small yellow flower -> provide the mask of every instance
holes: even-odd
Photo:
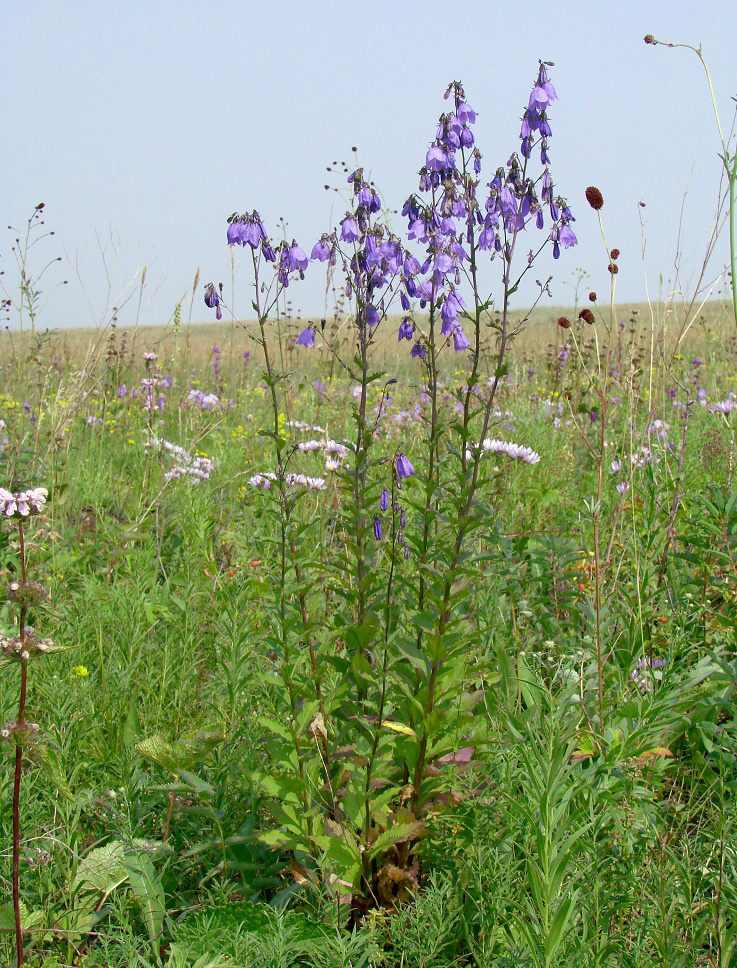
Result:
[[[85,678],[88,674],[88,669],[85,667],[80,665],[73,668],[74,675],[80,678]]]

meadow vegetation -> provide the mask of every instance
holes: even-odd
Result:
[[[476,117],[457,83],[404,214],[418,257],[385,225],[379,195],[359,167],[349,171],[345,219],[315,245],[310,259],[325,264],[334,307],[327,319],[298,320],[286,300],[310,260],[294,241],[272,242],[256,211],[228,219],[228,241],[252,268],[253,316],[230,321],[222,287],[208,283],[203,296],[219,322],[187,324],[199,279],[166,327],[49,332],[27,314],[38,293],[27,275],[9,306],[27,325],[0,335],[0,568],[9,592],[0,612],[2,756],[0,958],[3,964],[111,966],[395,968],[732,965],[737,957],[737,719],[737,542],[735,325],[730,293],[637,306],[616,304],[617,250],[589,254],[599,292],[578,272],[574,306],[550,310],[547,282],[529,313],[514,309],[516,285],[537,257],[514,257],[533,235],[563,261],[576,241],[571,210],[549,181],[547,111],[556,95],[542,63],[523,120],[520,149],[485,182],[471,131]],[[501,272],[494,300],[483,294],[476,266],[490,255]],[[577,218],[601,219],[605,199],[591,186]]]

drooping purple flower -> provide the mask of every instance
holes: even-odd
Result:
[[[340,240],[346,242],[351,243],[357,241],[359,237],[358,225],[355,219],[352,216],[348,215],[340,222],[341,227]]]
[[[377,541],[381,541],[383,536],[383,532],[381,520],[377,516],[373,520],[373,527],[374,535]]]
[[[373,327],[377,325],[380,321],[380,316],[376,308],[370,305],[366,310],[366,320],[369,327]]]
[[[470,348],[470,344],[460,323],[456,323],[453,332],[454,348],[455,352],[461,352]]]
[[[385,513],[388,509],[390,496],[388,488],[384,488],[381,494],[380,499],[380,510]]]
[[[558,236],[559,242],[566,248],[567,248],[577,245],[577,239],[575,234],[568,224],[565,224],[561,226]]]
[[[308,348],[313,348],[315,345],[315,331],[311,326],[307,326],[300,334],[296,341],[297,344]]]
[[[303,250],[297,244],[293,239],[292,245],[286,250],[287,254],[287,264],[290,272],[299,270],[301,273],[307,268],[309,260]]]
[[[396,469],[399,479],[404,479],[408,478],[414,474],[414,468],[408,458],[404,454],[400,454],[396,460]]]
[[[418,341],[412,347],[411,351],[410,356],[414,358],[419,358],[423,360],[426,358],[426,352],[427,352],[425,344]]]
[[[220,298],[212,283],[208,283],[205,287],[204,296],[204,300],[209,309],[216,308],[216,317],[218,320],[222,319],[222,312],[220,306]]]
[[[449,160],[448,156],[441,146],[432,146],[428,151],[426,157],[426,169],[433,171],[440,171],[445,168],[449,167]]]
[[[398,340],[399,342],[403,339],[411,340],[414,332],[414,326],[411,319],[409,317],[405,317],[402,321],[399,327]]]
[[[244,226],[243,222],[239,219],[229,222],[227,233],[227,241],[229,245],[237,244],[242,245],[246,244],[243,230]]]
[[[322,262],[329,260],[331,255],[331,248],[325,239],[320,239],[313,247],[310,258],[314,261],[315,260]]]

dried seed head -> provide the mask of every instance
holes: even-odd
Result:
[[[566,316],[562,316],[558,318],[557,322],[560,327],[564,329],[569,329],[571,326],[571,322]]]
[[[593,313],[589,308],[585,308],[580,311],[578,318],[589,324],[593,325],[595,321],[595,318]]]
[[[590,302],[596,302],[597,300],[597,296],[596,292],[592,291],[591,290],[588,297]]]
[[[604,202],[602,194],[599,189],[594,186],[588,186],[585,191],[585,196],[587,201],[594,210],[599,211],[603,206]]]
[[[611,274],[615,275],[619,272],[619,268],[617,264],[612,262],[608,265],[608,270],[609,270]]]
[[[613,260],[617,260],[620,254],[620,250],[617,248],[613,248],[610,253],[610,258]]]

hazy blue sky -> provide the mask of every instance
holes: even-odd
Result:
[[[617,3],[564,0],[544,4],[470,0],[460,3],[425,0],[230,2],[6,0],[1,9],[3,120],[2,222],[19,226],[41,200],[56,236],[45,245],[47,255],[67,254],[63,271],[70,284],[53,294],[41,320],[48,325],[89,325],[105,311],[105,274],[95,234],[105,240],[115,296],[142,265],[148,265],[146,322],[165,322],[199,266],[203,281],[231,280],[225,221],[231,212],[258,209],[269,228],[284,214],[293,235],[306,250],[345,210],[336,195],[324,191],[326,164],[348,158],[353,145],[390,205],[399,207],[415,187],[449,80],[460,79],[479,116],[475,131],[488,177],[518,146],[519,119],[541,58],[556,62],[551,75],[559,97],[552,113],[552,169],[557,189],[570,200],[580,245],[555,263],[554,302],[570,301],[573,269],[587,269],[592,287],[604,292],[608,284],[596,219],[582,197],[587,184],[601,188],[608,240],[621,249],[618,298],[644,299],[639,216],[645,220],[647,270],[652,292],[672,287],[680,209],[688,186],[682,233],[684,283],[694,279],[713,217],[720,167],[717,136],[702,67],[693,53],[643,45],[643,34],[703,45],[711,67],[723,123],[730,127],[737,85],[737,5],[731,0],[621,0]],[[321,314],[325,278],[318,264],[289,293],[304,314]],[[7,285],[13,282],[12,232],[0,235],[0,265]],[[243,273],[235,307],[245,313],[250,300]],[[726,232],[713,266],[714,275],[727,259]],[[211,318],[198,293],[194,319]],[[93,307],[91,311],[71,263],[75,263]],[[135,311],[130,303],[120,321],[129,324]]]

